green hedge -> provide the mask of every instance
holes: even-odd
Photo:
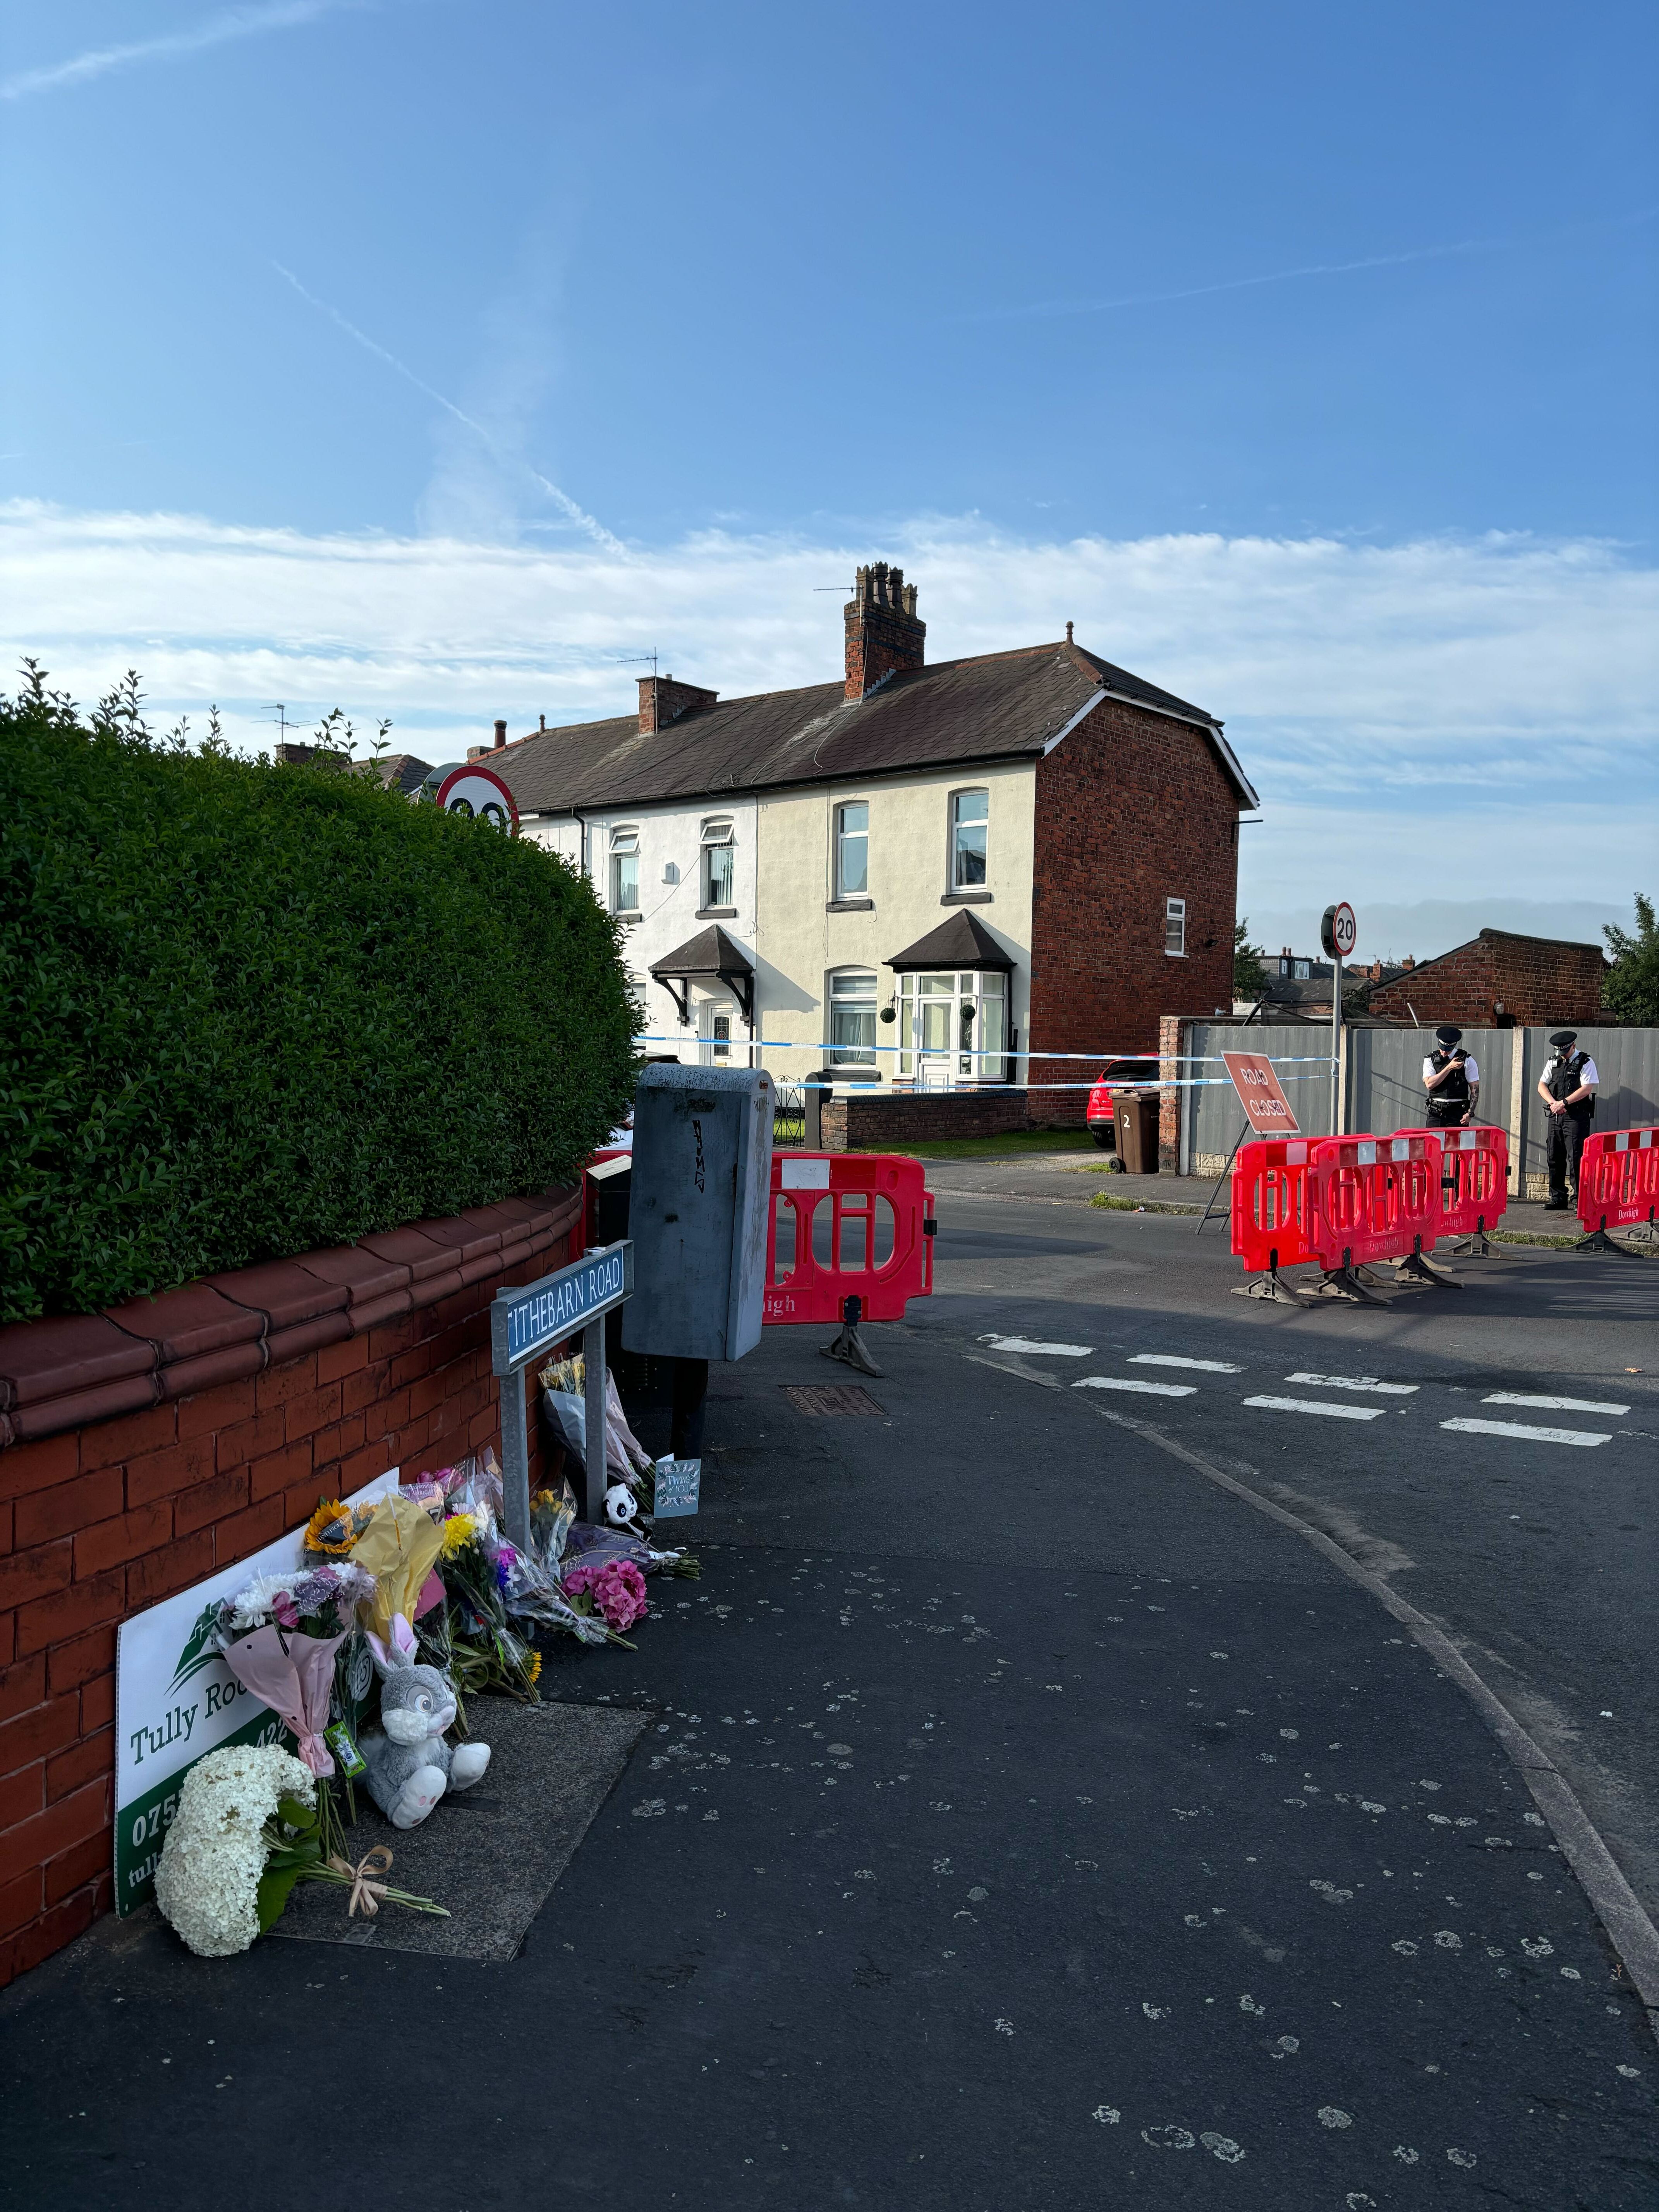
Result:
[[[545,1187],[568,1176],[628,1110],[634,1077],[633,1024],[615,926],[574,872],[532,844],[390,795],[362,776],[160,748],[131,733],[81,729],[61,703],[0,705],[0,1321],[88,1310],[219,1271]]]

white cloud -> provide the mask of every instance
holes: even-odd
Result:
[[[833,677],[840,666],[840,600],[819,587],[876,556],[900,561],[920,586],[932,660],[1060,636],[1068,617],[1094,650],[1224,716],[1268,818],[1244,833],[1244,910],[1323,906],[1333,872],[1352,898],[1519,893],[1564,870],[1580,892],[1618,898],[1650,875],[1659,576],[1604,543],[1500,537],[1395,544],[1191,536],[1020,542],[963,519],[927,519],[831,538],[710,532],[660,548],[533,546],[227,526],[179,514],[84,514],[18,501],[0,508],[0,592],[10,658],[33,653],[79,697],[93,696],[131,663],[166,717],[218,699],[239,741],[269,742],[258,709],[278,697],[304,718],[339,702],[358,720],[393,715],[395,744],[438,759],[484,738],[496,714],[522,728],[625,710],[634,692],[622,655],[657,648],[665,667],[731,696]]]

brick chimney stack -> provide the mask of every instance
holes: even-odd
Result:
[[[718,700],[718,692],[677,681],[669,674],[639,678],[639,732],[645,735],[662,731],[691,708],[713,706]]]
[[[902,569],[880,562],[857,570],[854,599],[845,605],[845,697],[852,702],[862,699],[895,671],[921,668],[924,664],[925,624],[916,617],[917,586],[905,584]]]

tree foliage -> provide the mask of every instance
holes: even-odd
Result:
[[[1653,899],[1638,892],[1634,898],[1636,928],[1633,934],[1613,924],[1603,927],[1613,966],[1603,982],[1603,1003],[1608,1013],[1620,1022],[1638,1024],[1659,1024],[1659,936]]]
[[[1237,922],[1234,933],[1233,975],[1233,994],[1236,1000],[1256,1000],[1261,997],[1267,981],[1264,948],[1249,942],[1247,917]]]
[[[386,793],[373,775],[234,758],[216,738],[191,751],[184,725],[159,744],[144,727],[136,676],[109,696],[87,721],[27,664],[21,697],[0,702],[0,1321],[90,1310],[199,1276],[545,1187],[568,1176],[628,1110],[634,1074],[633,1020],[615,926],[571,868],[533,845]]]

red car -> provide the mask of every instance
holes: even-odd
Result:
[[[1129,1095],[1146,1085],[1156,1087],[1158,1079],[1158,1061],[1155,1059],[1118,1059],[1108,1063],[1091,1090],[1087,1102],[1086,1118],[1090,1132],[1098,1147],[1115,1150],[1115,1096]]]

